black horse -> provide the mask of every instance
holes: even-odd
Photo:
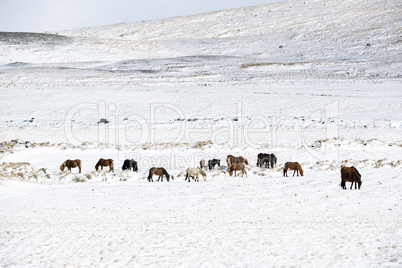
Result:
[[[277,163],[277,159],[275,155],[273,154],[268,154],[260,153],[258,154],[257,167],[263,167],[263,166],[265,162],[265,167],[269,168],[270,166],[271,170],[275,165]]]
[[[220,168],[220,160],[218,159],[211,159],[213,160],[209,160],[208,163],[209,170],[213,169],[215,166],[216,165],[218,165]]]
[[[132,159],[130,160],[131,159],[126,159],[123,164],[122,169],[123,170],[128,170],[126,169],[130,170],[132,169],[134,171],[138,171],[138,166],[137,162]]]

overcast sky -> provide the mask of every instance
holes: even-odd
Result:
[[[0,31],[39,32],[52,31],[114,24],[125,22],[134,22],[144,20],[148,20],[200,13],[225,9],[255,5],[281,1],[279,0],[130,0],[19,0],[0,0]]]

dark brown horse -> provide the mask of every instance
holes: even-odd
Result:
[[[157,167],[152,167],[149,171],[148,181],[151,182],[153,182],[153,178],[152,180],[153,175],[155,175],[159,176],[158,181],[160,180],[163,181],[163,176],[166,176],[167,181],[169,182],[170,180],[170,176],[166,170],[162,167],[156,168]],[[173,180],[173,177],[172,178]]]
[[[106,159],[100,158],[96,165],[95,166],[96,171],[98,171],[99,165],[103,171],[103,167],[105,167],[109,166],[109,172],[113,171],[114,170],[114,166],[113,159]]]
[[[64,170],[66,166],[71,173],[71,168],[75,168],[78,167],[79,169],[79,173],[81,173],[81,160],[79,159],[71,160],[69,159],[67,160],[60,166],[60,170],[63,171],[64,171]]]
[[[229,175],[232,176],[234,170],[235,174],[236,177],[236,171],[240,171],[242,172],[242,176],[243,178],[244,174],[245,174],[247,178],[247,175],[245,167],[246,167],[245,163],[235,163],[231,164],[231,165],[229,169]]]
[[[355,190],[357,187],[357,183],[358,185],[358,189],[360,189],[362,183],[360,174],[354,166],[350,167],[342,167],[341,170],[341,187],[346,190],[346,181],[351,182],[351,186],[350,188],[351,190],[354,182],[355,184]]]
[[[230,170],[230,166],[235,163],[243,163],[247,165],[248,165],[248,160],[241,156],[237,157],[236,157],[232,155],[228,155],[227,158],[228,170]]]
[[[283,176],[287,176],[287,169],[294,170],[293,177],[297,171],[297,176],[299,176],[299,171],[300,173],[300,175],[303,176],[303,170],[301,166],[298,162],[286,162],[284,167]]]

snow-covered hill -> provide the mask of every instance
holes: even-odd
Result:
[[[401,75],[401,24],[402,4],[396,0],[381,1],[377,0],[314,0],[298,1],[290,0],[277,3],[160,20],[63,31],[55,33],[66,37],[55,42],[53,37],[43,40],[43,33],[35,38],[10,33],[0,39],[1,86],[21,85],[14,75],[16,62],[30,63],[28,66],[17,65],[32,84],[43,85],[44,81],[37,80],[37,74],[51,77],[53,86],[64,85],[77,86],[81,81],[97,86],[96,77],[111,76],[109,86],[136,85],[178,82],[188,85],[197,85],[200,80],[210,83],[244,84],[244,82],[258,84],[280,80],[329,79],[399,79]],[[55,71],[64,74],[57,78],[51,75]],[[61,70],[74,70],[65,75]],[[88,78],[87,72],[91,72],[92,79]]]

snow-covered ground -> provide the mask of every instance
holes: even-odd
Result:
[[[401,18],[401,1],[353,0],[315,0],[297,1],[289,0],[277,3],[168,19],[72,30],[46,34],[24,33],[0,33],[0,217],[0,266],[34,267],[43,266],[182,266],[220,267],[225,266],[392,267],[402,267],[401,174],[402,163]],[[207,172],[207,181],[184,182],[184,171],[189,167],[198,166],[200,159],[221,159],[222,166]],[[363,183],[360,190],[344,190],[339,186],[341,165],[358,167]],[[245,156],[249,161],[246,178],[228,176],[225,156],[229,154]],[[164,166],[175,180],[149,183],[146,179],[151,166]],[[300,161],[305,173],[303,177],[282,177],[282,167],[286,161]],[[256,159],[259,152],[274,153],[279,159],[274,170],[256,167]],[[64,159],[82,159],[82,173],[58,170]],[[115,159],[115,172],[95,171],[94,165],[100,157]],[[138,160],[139,172],[120,170],[126,158]]]

